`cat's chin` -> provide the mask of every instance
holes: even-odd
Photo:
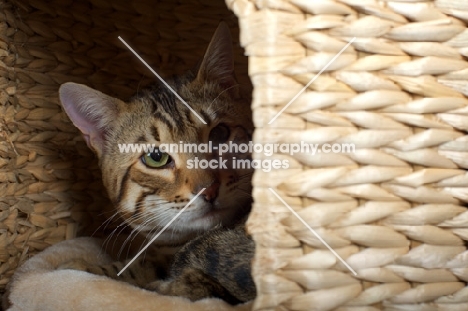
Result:
[[[195,221],[205,221],[208,223],[219,224],[223,223],[223,219],[226,218],[230,211],[226,209],[217,209],[213,208],[208,211],[196,219]]]
[[[179,245],[188,241],[189,240],[206,231],[220,226],[231,227],[243,221],[242,219],[247,216],[247,212],[239,213],[239,210],[233,209],[226,209],[212,208],[194,217],[179,219],[180,222],[169,227],[158,238],[153,244],[161,246],[168,245]]]

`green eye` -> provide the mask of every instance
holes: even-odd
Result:
[[[156,149],[152,152],[146,154],[141,157],[142,161],[147,167],[154,168],[162,168],[166,165],[172,161],[171,157],[166,153],[160,151]]]

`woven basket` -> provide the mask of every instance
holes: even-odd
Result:
[[[257,244],[254,272],[258,293],[254,310],[468,310],[468,211],[465,205],[468,200],[468,135],[468,99],[468,2],[464,0],[399,0],[395,1],[329,0],[254,1],[234,0],[229,5],[239,17],[242,43],[249,58],[249,73],[254,85],[253,113],[256,129],[255,142],[280,143],[355,144],[355,153],[318,153],[314,156],[277,154],[276,158],[289,160],[290,168],[267,173],[258,169],[254,177],[254,208],[247,224]],[[270,125],[270,120],[351,41],[351,45]],[[323,239],[349,267],[330,251],[313,232]],[[309,230],[299,217],[314,230]]]
[[[271,158],[289,161],[289,168],[266,172],[259,168],[254,176],[254,207],[248,225],[257,245],[253,272],[259,294],[253,308],[257,310],[468,310],[468,251],[468,212],[463,205],[468,200],[466,168],[468,164],[464,131],[468,128],[468,63],[465,58],[468,54],[468,3],[463,0],[416,1],[332,0],[240,0],[214,1],[207,0],[167,1],[79,1],[0,0],[0,222],[0,286],[5,286],[18,264],[51,244],[94,230],[102,221],[103,212],[108,208],[95,159],[58,105],[57,86],[68,81],[84,83],[111,95],[125,98],[155,79],[116,38],[121,35],[155,68],[168,74],[181,72],[197,63],[220,19],[228,21],[236,41],[238,36],[249,58],[249,74],[254,86],[253,114],[256,128],[254,143],[353,143],[357,148],[354,153],[276,154]],[[345,46],[355,36],[354,42],[273,122],[268,124]],[[238,48],[236,63],[238,77],[246,76],[246,60]],[[323,239],[340,257],[335,256],[313,233]],[[257,159],[266,159],[262,154],[254,154]],[[309,230],[297,216],[315,231]]]

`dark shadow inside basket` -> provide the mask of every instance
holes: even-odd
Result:
[[[92,234],[112,212],[102,185],[97,160],[61,108],[57,97],[60,84],[71,81],[84,84],[125,101],[139,89],[156,81],[156,77],[119,41],[118,35],[124,39],[162,76],[178,74],[193,67],[202,57],[210,39],[221,20],[226,21],[231,30],[234,45],[236,74],[241,85],[247,89],[251,88],[247,72],[247,59],[239,45],[239,30],[236,16],[229,11],[223,1],[153,1],[149,0],[137,1],[64,1],[3,1],[0,14],[6,22],[1,24],[6,35],[0,39],[2,53],[0,59],[5,65],[0,67],[2,88],[7,94],[7,100],[1,102],[6,113],[1,125],[2,135],[8,138],[0,150],[0,169],[9,174],[0,194],[0,206],[2,214],[5,255],[0,257],[1,287],[5,285],[16,267],[31,255],[66,238]]]

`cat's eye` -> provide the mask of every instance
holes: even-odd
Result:
[[[143,155],[141,158],[142,162],[148,167],[153,168],[162,168],[164,167],[172,161],[172,159],[168,154],[157,149],[154,150],[154,151]]]
[[[229,138],[230,134],[230,130],[227,126],[223,124],[218,125],[212,129],[209,135],[209,140],[213,142],[214,143],[221,143],[226,142]]]

